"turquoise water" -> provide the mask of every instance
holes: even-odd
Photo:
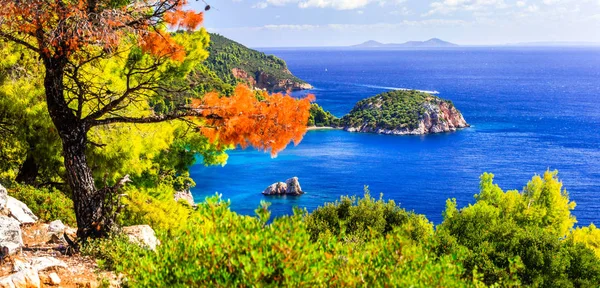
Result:
[[[385,199],[393,199],[403,207],[426,215],[431,220],[439,224],[446,199],[455,197],[461,207],[473,202],[473,195],[478,192],[478,178],[484,172],[494,172],[498,184],[505,189],[521,189],[535,173],[542,173],[547,169],[558,169],[565,186],[577,204],[574,214],[582,225],[600,222],[600,64],[600,50],[578,48],[558,49],[526,48],[462,48],[446,50],[427,50],[365,51],[302,49],[266,50],[286,60],[292,73],[317,87],[313,91],[319,104],[339,116],[346,114],[358,100],[395,88],[407,88],[440,92],[440,97],[452,100],[473,127],[454,133],[423,136],[393,136],[351,133],[340,131],[309,131],[298,147],[290,147],[273,160],[269,154],[250,150],[232,150],[226,167],[205,167],[198,164],[190,171],[197,185],[192,191],[197,201],[218,192],[231,201],[234,211],[251,215],[261,200],[270,200],[274,215],[290,214],[294,205],[311,210],[342,195],[362,195],[363,185],[368,185],[373,195],[384,194]],[[267,198],[260,193],[270,184],[296,175],[307,194],[300,197]]]

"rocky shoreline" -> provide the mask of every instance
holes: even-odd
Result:
[[[359,126],[346,126],[342,128],[346,131],[351,132],[373,133],[391,135],[422,135],[457,131],[457,130],[470,127],[470,124],[468,124],[461,113],[451,104],[438,98],[436,98],[429,102],[423,103],[424,112],[419,115],[418,126],[412,129],[408,127],[400,127],[393,129],[378,127],[372,127],[366,124]]]

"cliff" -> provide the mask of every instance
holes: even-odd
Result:
[[[392,91],[384,93],[359,101],[348,115],[344,116],[340,121],[340,125],[345,131],[400,135],[419,135],[455,131],[461,128],[469,127],[463,116],[454,106],[452,102],[426,93],[415,91]]]
[[[234,85],[238,83],[245,83],[254,88],[270,91],[303,90],[313,88],[311,85],[293,75],[289,70],[286,63],[281,59],[246,47],[238,43],[220,35],[210,33],[209,57],[204,64],[219,77],[229,84]]]

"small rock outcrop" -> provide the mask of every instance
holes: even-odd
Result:
[[[185,201],[191,206],[195,206],[195,204],[193,196],[190,190],[183,190],[185,191],[180,191],[175,193],[174,196],[174,200],[177,202],[181,201],[179,200],[183,200]]]
[[[17,252],[23,245],[22,233],[19,222],[13,218],[6,216],[0,215],[0,247],[8,247],[9,251],[9,254],[13,254]]]
[[[129,237],[129,241],[131,242],[147,248],[151,250],[155,250],[158,245],[160,245],[160,241],[156,238],[155,231],[148,225],[137,225],[135,226],[123,227],[123,233]]]
[[[298,177],[294,177],[289,179],[284,182],[278,182],[271,185],[266,188],[262,193],[264,195],[286,195],[297,196],[301,195],[305,193],[301,188]]]
[[[38,218],[27,206],[27,205],[16,199],[8,195],[7,207],[11,216],[17,220],[22,224],[31,224],[37,222]]]

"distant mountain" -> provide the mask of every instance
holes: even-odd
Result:
[[[397,43],[381,43],[373,40],[367,41],[361,44],[350,46],[356,48],[422,48],[445,47],[455,47],[459,46],[459,45],[438,39],[439,38],[433,38],[426,41],[411,41],[399,44]]]

